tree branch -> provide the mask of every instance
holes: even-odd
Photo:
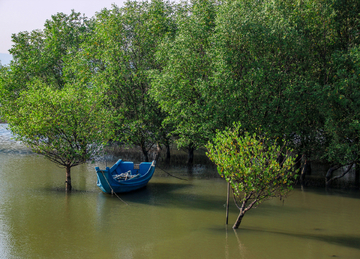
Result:
[[[326,186],[327,186],[333,181],[337,179],[341,178],[347,174],[351,169],[355,163],[355,161],[353,161],[349,166],[347,170],[345,171],[340,175],[338,175],[329,179],[326,178]],[[340,166],[336,169],[340,169],[338,168],[342,167],[344,166]],[[328,172],[329,172],[331,168],[330,168]],[[328,175],[329,174],[325,175],[328,176]]]

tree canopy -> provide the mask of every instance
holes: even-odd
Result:
[[[13,34],[13,47],[10,51],[14,58],[9,67],[1,68],[0,92],[2,114],[9,113],[12,106],[20,105],[18,98],[28,90],[34,91],[34,85],[59,89],[75,87],[74,89],[98,89],[104,99],[104,105],[114,119],[115,140],[140,147],[147,161],[149,148],[156,144],[169,144],[170,139],[175,140],[179,147],[187,147],[190,151],[203,146],[215,137],[217,132],[232,126],[234,122],[241,122],[242,128],[251,135],[259,129],[270,139],[283,139],[302,159],[304,167],[309,160],[318,159],[329,162],[328,182],[333,181],[332,172],[337,168],[359,164],[359,106],[358,102],[360,7],[360,2],[356,0],[274,0],[239,0],[231,1],[195,0],[176,4],[160,0],[148,1],[127,1],[124,6],[101,10],[91,20],[73,11],[69,16],[59,12],[46,22],[44,29]]]
[[[148,151],[155,143],[164,144],[169,141],[167,128],[162,125],[165,114],[149,94],[150,82],[149,71],[162,68],[162,63],[157,61],[154,55],[160,42],[166,35],[170,37],[174,34],[175,24],[172,17],[174,6],[168,2],[156,1],[149,2],[145,1],[140,2],[129,1],[121,8],[114,6],[110,9],[104,9],[96,15],[94,36],[84,45],[84,50],[77,58],[82,61],[75,64],[74,70],[88,71],[83,74],[84,80],[88,80],[92,85],[104,85],[108,86],[109,106],[113,107],[117,118],[115,123],[116,131],[116,140],[140,146],[146,160],[149,160]]]
[[[110,109],[105,109],[106,97],[104,93],[104,87],[94,87],[83,82],[77,73],[67,74],[67,69],[70,65],[77,52],[81,51],[80,45],[91,33],[91,21],[73,11],[70,15],[59,13],[46,21],[44,30],[37,30],[30,32],[21,32],[13,36],[14,45],[10,51],[14,58],[9,67],[1,69],[0,93],[1,97],[1,117],[8,122],[10,128],[17,138],[30,147],[33,151],[42,155],[59,165],[66,168],[66,189],[71,191],[71,183],[70,168],[93,158],[99,151],[104,143],[109,139],[111,130],[111,114]]]
[[[71,183],[70,168],[85,162],[99,154],[103,145],[111,137],[111,116],[104,105],[104,93],[99,89],[74,88],[70,86],[66,86],[61,89],[57,89],[40,82],[35,82],[28,86],[27,90],[22,91],[16,101],[12,103],[12,107],[6,110],[3,116],[9,124],[11,130],[15,135],[16,139],[21,141],[32,149],[35,153],[42,154],[51,161],[66,169],[66,180],[67,190],[71,190]]]
[[[239,215],[233,227],[238,228],[246,212],[266,199],[277,197],[283,198],[290,189],[294,179],[294,167],[295,158],[291,156],[291,149],[285,149],[286,145],[280,146],[277,142],[270,139],[264,134],[258,134],[254,133],[250,135],[248,132],[242,132],[240,124],[236,124],[234,129],[227,129],[222,132],[218,132],[215,139],[207,145],[208,151],[207,155],[217,166],[219,174],[227,180],[231,185],[233,192],[235,203],[240,210]],[[241,204],[239,206],[236,199],[239,199]]]
[[[192,1],[184,15],[179,17],[177,34],[173,41],[165,40],[158,54],[158,58],[166,61],[166,66],[154,76],[152,94],[164,111],[168,113],[166,120],[175,123],[175,134],[179,136],[178,143],[183,146],[194,141],[199,147],[214,137],[216,130],[223,130],[239,120],[244,129],[251,133],[260,127],[271,138],[285,139],[303,159],[304,164],[313,159],[326,160],[337,168],[358,162],[357,153],[357,114],[356,95],[358,91],[357,82],[358,40],[360,3],[356,1],[331,0],[323,1],[314,0],[298,1],[291,0],[281,1],[254,1],[242,0],[217,2],[209,1]]]

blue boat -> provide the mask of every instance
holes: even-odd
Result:
[[[147,184],[152,177],[154,173],[156,164],[155,160],[151,162],[143,162],[134,166],[134,162],[123,161],[120,159],[110,168],[108,167],[104,170],[100,170],[99,167],[95,167],[97,175],[97,186],[105,193],[117,193],[134,191],[147,185]]]

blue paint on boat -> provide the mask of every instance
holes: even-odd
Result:
[[[120,159],[110,168],[108,167],[104,170],[100,170],[99,167],[95,167],[97,175],[97,186],[105,193],[111,194],[113,192],[118,193],[125,192],[129,192],[143,187],[147,185],[147,184],[154,174],[156,162],[155,160],[151,162],[143,162],[138,165],[134,166],[134,162],[123,161]],[[117,180],[113,178],[122,174],[126,174],[134,178],[128,179]]]

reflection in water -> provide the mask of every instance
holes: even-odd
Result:
[[[241,254],[241,258],[246,258],[245,255],[246,250],[244,246],[241,242],[237,233],[237,230],[233,230],[237,241],[238,242],[239,252],[240,256]]]
[[[99,161],[94,164],[86,164],[73,168],[72,174],[75,192],[64,193],[64,171],[42,157],[33,154],[20,144],[12,140],[9,132],[5,130],[4,125],[0,126],[0,258],[241,258],[245,259],[280,258],[327,258],[333,256],[341,258],[360,258],[360,227],[357,220],[360,210],[359,192],[337,191],[327,191],[323,189],[295,189],[285,201],[271,200],[248,212],[239,229],[234,232],[231,228],[238,212],[234,205],[230,204],[229,226],[224,228],[226,193],[226,184],[222,179],[209,177],[215,173],[206,167],[196,166],[190,174],[187,167],[175,166],[168,166],[165,170],[188,181],[183,181],[169,176],[160,170],[156,171],[148,186],[135,192],[120,195],[129,205],[125,205],[114,196],[103,194],[96,185],[95,166],[105,168],[105,161]]]

